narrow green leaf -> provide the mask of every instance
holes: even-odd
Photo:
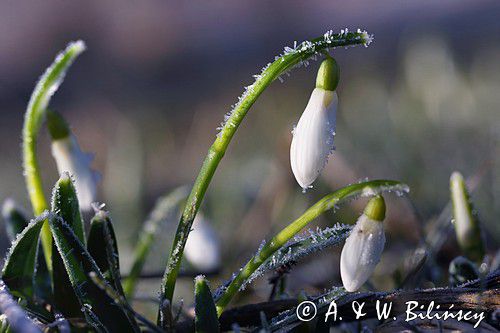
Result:
[[[7,318],[7,320],[10,326],[10,330],[14,332],[31,333],[40,333],[43,331],[35,325],[33,321],[29,319],[26,313],[18,304],[14,299],[10,293],[8,288],[4,282],[5,281],[0,280],[0,313],[3,313]],[[2,328],[4,326],[2,322]]]
[[[68,173],[64,173],[56,183],[53,190],[52,199],[52,213],[62,218],[73,231],[80,242],[84,243],[83,227],[83,223],[80,212],[78,202],[74,185]],[[53,290],[54,301],[57,309],[67,317],[83,317],[77,296],[74,291],[72,286],[62,258],[57,249],[55,244],[53,244],[52,257],[53,268],[52,272]]]
[[[453,212],[454,224],[457,240],[464,254],[470,259],[477,262],[481,261],[484,257],[485,251],[480,225],[477,214],[474,211],[466,186],[463,176],[458,172],[454,172],[450,178],[450,184],[451,198],[453,206]]]
[[[69,173],[64,172],[56,183],[53,189],[51,211],[56,215],[60,216],[72,229],[75,234],[81,243],[85,244],[84,227],[83,221],[81,215],[77,196],[74,184]]]
[[[15,240],[16,236],[28,225],[29,221],[25,214],[20,207],[19,208],[13,199],[8,199],[4,201],[2,209],[2,216],[4,220],[7,234],[11,242]]]
[[[58,251],[61,256],[72,286],[78,298],[81,308],[85,315],[87,322],[99,331],[105,330],[111,332],[135,332],[134,325],[123,311],[107,293],[97,286],[90,277],[90,273],[94,273],[102,279],[104,278],[100,270],[95,262],[73,231],[71,227],[67,224],[59,217],[54,216],[49,219],[49,223],[56,246]]]
[[[71,43],[57,56],[52,64],[45,72],[39,80],[32,94],[26,110],[23,128],[23,160],[24,172],[27,188],[35,215],[39,215],[49,207],[44,195],[39,165],[36,152],[37,142],[39,131],[45,117],[45,112],[52,96],[57,91],[65,76],[66,72],[77,56],[85,50],[85,44],[81,41]],[[52,241],[48,224],[45,222],[42,232],[42,242],[47,265],[50,271],[52,267],[51,259]]]
[[[195,331],[198,333],[215,333],[220,331],[218,318],[214,300],[207,281],[204,276],[200,275],[195,278]]]
[[[17,297],[23,297],[28,299],[32,297],[34,293],[34,284],[33,279],[35,272],[35,267],[37,255],[40,231],[45,220],[48,216],[47,211],[35,219],[30,222],[26,228],[19,234],[8,252],[2,272],[2,278],[13,294]]]
[[[98,210],[92,219],[90,232],[88,237],[87,248],[90,254],[103,274],[108,283],[121,295],[124,295],[121,283],[121,279],[119,263],[119,256],[116,238],[112,224],[110,219],[108,213],[102,210]]]
[[[183,186],[176,189],[170,193],[158,199],[153,209],[148,218],[144,223],[141,231],[140,232],[139,239],[134,251],[134,258],[132,267],[128,276],[125,280],[123,284],[126,296],[129,297],[133,296],[136,284],[139,277],[146,262],[147,257],[150,251],[161,223],[171,217],[180,203],[186,198],[188,192],[186,187]]]

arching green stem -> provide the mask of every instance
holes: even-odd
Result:
[[[179,270],[184,248],[194,219],[211,180],[219,163],[223,157],[233,136],[250,108],[266,88],[275,80],[293,67],[301,64],[325,50],[341,46],[368,45],[372,38],[366,31],[348,32],[347,30],[335,35],[331,30],[318,38],[300,43],[295,48],[287,48],[281,56],[276,57],[275,61],[265,67],[260,74],[256,76],[256,81],[247,88],[232,111],[228,115],[227,120],[222,128],[215,141],[210,148],[188,198],[183,213],[179,222],[176,234],[166,268],[161,289],[161,297],[172,302],[176,281]]]

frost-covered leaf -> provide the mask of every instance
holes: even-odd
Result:
[[[12,244],[6,258],[2,273],[2,278],[13,294],[18,297],[31,298],[34,293],[34,282],[35,268],[38,249],[40,231],[45,219],[47,219],[48,213],[44,213],[30,222],[26,228],[20,233]]]
[[[10,326],[10,328],[8,331],[28,333],[40,333],[43,331],[35,325],[33,321],[29,318],[24,310],[19,306],[17,301],[13,298],[9,291],[8,287],[5,285],[4,281],[0,280],[0,312],[5,315]],[[2,322],[2,327],[4,326]]]
[[[71,227],[58,216],[51,216],[49,223],[57,249],[62,258],[72,286],[79,301],[81,308],[88,323],[98,331],[106,330],[112,332],[135,332],[136,323],[131,323],[128,317],[109,295],[95,284],[90,277],[90,274],[95,274],[104,279],[103,275],[95,262],[73,231]]]
[[[121,280],[119,262],[119,257],[117,243],[113,227],[110,219],[108,213],[102,210],[97,210],[91,221],[91,226],[88,238],[87,247],[90,254],[93,258],[103,274],[105,278],[112,287],[123,296],[123,289],[121,284]]]
[[[77,197],[74,185],[68,173],[64,173],[56,183],[53,190],[51,208],[52,213],[62,218],[72,230],[78,238],[79,242],[84,242],[83,222],[81,216]],[[52,257],[52,269],[53,295],[56,307],[63,314],[68,317],[83,317],[77,296],[74,291],[64,264],[63,259],[57,249],[55,244],[53,244]]]
[[[198,333],[209,333],[213,332],[215,333],[220,331],[217,313],[214,301],[207,281],[205,277],[200,275],[195,278],[195,331]]]
[[[297,236],[291,241],[277,251],[258,268],[242,286],[244,288],[255,279],[270,271],[275,270],[283,266],[288,266],[300,261],[305,257],[317,252],[321,251],[328,247],[335,245],[343,241],[348,235],[353,226],[338,224],[333,227],[329,227],[324,229],[318,229],[315,231],[309,231],[309,235],[303,236]]]

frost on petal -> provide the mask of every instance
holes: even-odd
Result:
[[[362,214],[356,225],[347,239],[343,248],[341,255],[340,269],[342,281],[344,286],[347,291],[352,292],[357,290],[368,280],[379,261],[384,248],[385,240],[385,235],[382,222],[372,220]]]
[[[291,167],[295,177],[300,186],[305,189],[311,186],[321,172],[328,160],[329,154],[333,151],[338,100],[336,92],[315,88],[312,93],[308,103],[297,125],[294,130],[290,152]]]
[[[65,172],[69,172],[74,179],[80,208],[85,211],[91,209],[91,204],[96,200],[97,183],[99,180],[99,174],[91,168],[91,163],[93,159],[93,155],[82,152],[74,136],[70,135],[71,136],[58,140],[54,140],[52,143],[52,154],[56,162],[59,174],[61,175]]]
[[[189,262],[198,269],[204,271],[213,271],[219,268],[220,264],[220,242],[217,234],[208,221],[204,219],[202,215],[198,214],[196,217],[184,249],[184,255]]]

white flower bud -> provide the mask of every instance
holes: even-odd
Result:
[[[369,279],[380,259],[384,248],[385,240],[385,236],[383,224],[383,220],[385,216],[385,205],[382,196],[371,199],[366,208],[364,213],[360,216],[355,226],[346,240],[341,254],[340,267],[341,278],[345,289],[350,292],[356,291]]]
[[[91,204],[96,200],[96,189],[99,178],[98,173],[91,168],[91,163],[93,159],[93,155],[82,152],[73,134],[68,136],[52,141],[52,154],[56,162],[59,174],[61,175],[65,172],[69,172],[74,180],[80,209],[84,211],[91,209]]]
[[[333,143],[335,134],[336,114],[338,103],[338,98],[335,90],[338,84],[340,75],[340,71],[339,67],[334,59],[328,56],[321,64],[316,77],[316,87],[312,93],[308,103],[297,125],[294,129],[290,152],[291,166],[295,177],[300,186],[305,190],[311,186],[327,163],[329,154],[333,151],[334,147]]]
[[[338,103],[338,98],[336,92],[322,89],[323,88],[315,88],[312,93],[308,103],[298,123],[293,132],[293,137],[290,151],[291,167],[296,180],[303,189],[309,188],[319,175],[327,162],[329,154],[334,150],[334,142],[336,119],[336,114]]]
[[[198,213],[193,223],[192,230],[190,233],[184,249],[184,256],[193,266],[202,271],[212,271],[217,270],[220,266],[220,243],[218,235],[208,221],[199,213]]]

